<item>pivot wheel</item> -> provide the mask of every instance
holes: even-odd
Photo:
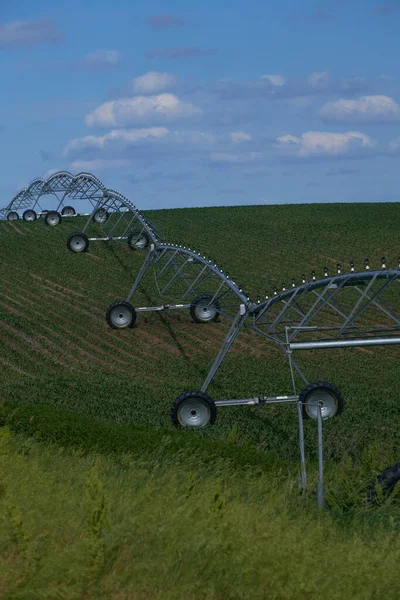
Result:
[[[397,484],[400,480],[400,463],[396,463],[396,464],[384,470],[371,485],[367,492],[367,497],[370,502],[374,504],[378,504],[380,499],[391,495],[394,491]]]
[[[59,212],[55,211],[50,211],[48,212],[47,212],[44,218],[46,225],[51,226],[53,227],[58,226],[61,221],[61,216]]]
[[[134,250],[138,249],[143,250],[147,248],[150,242],[150,239],[146,231],[134,231],[129,234],[127,241],[130,248]]]
[[[191,304],[190,309],[190,313],[193,319],[197,323],[206,323],[217,320],[220,310],[220,306],[218,301],[213,299],[213,295],[201,295],[196,298]]]
[[[67,217],[76,215],[76,210],[71,206],[65,206],[62,210],[61,212],[62,216],[67,216]]]
[[[85,252],[88,250],[89,245],[89,241],[87,237],[84,233],[78,232],[70,234],[67,240],[67,249],[74,253]]]
[[[12,210],[9,214],[8,212],[7,219],[8,221],[17,220],[19,219],[19,216],[17,212],[13,211]]]
[[[136,312],[133,306],[128,302],[124,301],[120,301],[114,303],[109,306],[106,312],[106,320],[111,328],[116,329],[133,328],[135,324],[136,320]]]
[[[35,221],[37,218],[37,213],[32,209],[27,209],[29,210],[25,210],[23,214],[23,220],[27,221],[28,222]]]
[[[186,392],[177,397],[171,406],[170,411],[170,415],[172,423],[175,427],[203,427],[209,424],[213,424],[216,419],[216,406],[214,402],[208,395],[201,391],[194,391],[190,392]]]
[[[312,382],[300,394],[299,399],[302,403],[303,407],[303,416],[307,418],[316,419],[318,418],[318,407],[321,407],[321,415],[324,420],[338,415],[342,412],[344,404],[343,397],[339,389],[329,382]]]
[[[94,222],[98,224],[102,224],[106,222],[109,218],[109,214],[106,209],[102,208],[100,208],[94,213],[92,218]]]

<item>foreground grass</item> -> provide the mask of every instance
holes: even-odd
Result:
[[[189,462],[186,468],[167,452],[156,460],[127,453],[112,457],[49,445],[31,438],[24,438],[3,427],[0,431],[0,598],[12,600],[101,598],[108,599],[264,599],[356,599],[399,598],[400,584],[397,573],[400,555],[399,516],[397,503],[375,510],[359,507],[351,522],[346,523],[337,514],[317,513],[312,501],[298,495],[295,478],[290,469],[284,475],[277,469],[246,467],[239,468],[230,461]]]

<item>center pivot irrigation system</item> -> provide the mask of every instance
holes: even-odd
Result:
[[[310,382],[292,355],[305,350],[319,350],[400,344],[400,307],[399,303],[400,257],[396,268],[387,268],[383,257],[379,269],[372,269],[367,258],[363,272],[355,272],[354,263],[350,264],[350,272],[342,273],[341,265],[337,264],[336,273],[330,276],[324,268],[324,276],[318,280],[313,270],[311,280],[307,282],[304,275],[299,285],[292,279],[291,285],[266,297],[264,301],[252,302],[239,286],[211,260],[189,248],[155,241],[149,248],[146,258],[125,301],[112,303],[107,310],[106,319],[111,327],[118,329],[135,326],[137,312],[171,309],[189,309],[194,320],[199,323],[215,321],[220,315],[231,320],[231,326],[201,388],[180,394],[171,405],[170,414],[173,425],[177,427],[201,427],[216,422],[217,407],[230,406],[254,406],[266,404],[297,404],[301,463],[301,487],[307,487],[303,418],[316,419],[318,424],[319,479],[317,486],[318,506],[324,505],[322,420],[341,414],[343,408],[343,397],[339,389],[331,383],[323,381]],[[215,375],[243,327],[249,329],[278,345],[287,357],[293,391],[292,395],[259,395],[246,398],[213,400],[206,392]],[[161,296],[169,295],[175,298],[175,303],[148,307],[133,307],[130,301],[146,272],[152,268],[157,288]],[[295,379],[302,381],[303,387],[299,391]]]
[[[138,210],[130,201],[117,191],[108,188],[93,174],[84,172],[74,175],[64,170],[51,175],[46,179],[36,179],[26,188],[19,191],[6,208],[0,209],[0,219],[11,221],[17,220],[21,218],[26,221],[34,221],[39,217],[43,217],[46,224],[53,227],[58,225],[63,217],[87,216],[88,219],[82,231],[73,233],[68,237],[67,246],[71,252],[82,252],[88,250],[90,241],[113,241],[126,240],[132,249],[146,249],[151,242],[164,241],[162,234],[149,220],[144,218]],[[91,207],[90,212],[78,212],[70,203],[82,202]],[[44,208],[44,203],[49,201],[49,195],[53,200],[53,209],[49,210]],[[99,236],[99,227],[101,232]]]
[[[35,179],[28,187],[21,190],[17,193],[6,208],[0,209],[0,219],[6,219],[10,221],[17,220],[21,218],[27,221],[34,221],[39,217],[44,217],[46,224],[51,225],[57,225],[63,217],[76,216],[76,210],[71,206],[65,205],[65,199],[69,188],[75,177],[70,173],[63,170],[52,175],[46,179]],[[48,210],[44,208],[43,203],[48,201],[48,196],[54,197],[56,204],[56,210]]]
[[[188,309],[195,323],[210,323],[221,317],[231,320],[231,326],[201,388],[180,394],[171,405],[170,414],[173,425],[177,427],[202,427],[215,422],[219,406],[256,406],[266,404],[293,404],[297,406],[301,463],[301,487],[306,488],[306,473],[303,418],[317,419],[318,431],[319,479],[317,486],[318,505],[324,506],[322,427],[323,420],[340,414],[343,409],[343,398],[339,388],[326,381],[309,382],[293,355],[306,350],[319,350],[400,344],[400,298],[398,285],[400,281],[400,256],[397,268],[387,268],[385,258],[381,259],[380,269],[372,269],[367,258],[364,270],[356,273],[353,262],[349,273],[343,273],[339,263],[333,276],[324,268],[324,277],[317,279],[314,270],[308,282],[303,274],[300,285],[293,279],[288,287],[283,283],[282,290],[255,302],[213,261],[193,248],[167,242],[161,232],[121,193],[106,188],[99,179],[89,173],[81,173],[75,176],[67,172],[57,172],[46,180],[37,179],[15,196],[6,209],[0,209],[0,218],[14,220],[21,217],[28,222],[43,216],[47,225],[57,226],[63,217],[78,216],[77,211],[66,202],[85,201],[92,206],[91,212],[78,214],[89,217],[82,231],[71,233],[67,241],[68,250],[75,253],[87,252],[90,241],[109,241],[126,240],[130,248],[146,252],[143,263],[125,300],[112,303],[106,311],[106,319],[111,328],[120,329],[134,327],[139,312]],[[292,395],[258,395],[246,398],[213,400],[206,392],[242,328],[249,329],[278,345],[288,359],[292,390]],[[159,295],[165,303],[152,306],[133,306],[132,300],[139,285],[148,273],[152,276]],[[45,210],[42,206],[43,198],[50,195],[56,198],[57,204],[54,210]],[[302,389],[297,388],[301,379]]]

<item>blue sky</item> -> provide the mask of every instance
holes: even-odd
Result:
[[[35,178],[61,169],[94,172],[104,184],[125,194],[142,209],[190,206],[322,202],[398,201],[400,146],[400,0],[242,1],[203,0],[202,4],[176,0],[134,3],[123,0],[106,1],[2,0],[0,7],[0,63],[1,67],[0,112],[1,206],[5,206],[17,191]]]

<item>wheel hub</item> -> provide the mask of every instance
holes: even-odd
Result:
[[[196,311],[198,316],[201,320],[211,320],[215,317],[216,313],[216,308],[214,304],[210,304],[199,304]]]
[[[209,422],[210,418],[210,412],[208,406],[200,399],[190,399],[186,402],[184,402],[180,408],[178,417],[180,422],[182,426],[194,426],[201,427],[205,425]]]
[[[332,416],[336,413],[338,406],[336,398],[327,390],[318,390],[310,393],[306,403],[307,411],[310,417],[314,419],[318,419],[318,410],[320,407],[322,419],[326,419]]]
[[[85,245],[84,241],[82,237],[75,237],[71,242],[71,244],[72,248],[76,251],[81,251],[83,250]]]
[[[112,311],[111,318],[114,325],[121,328],[128,327],[132,319],[132,316],[130,311],[119,306],[116,310]]]

